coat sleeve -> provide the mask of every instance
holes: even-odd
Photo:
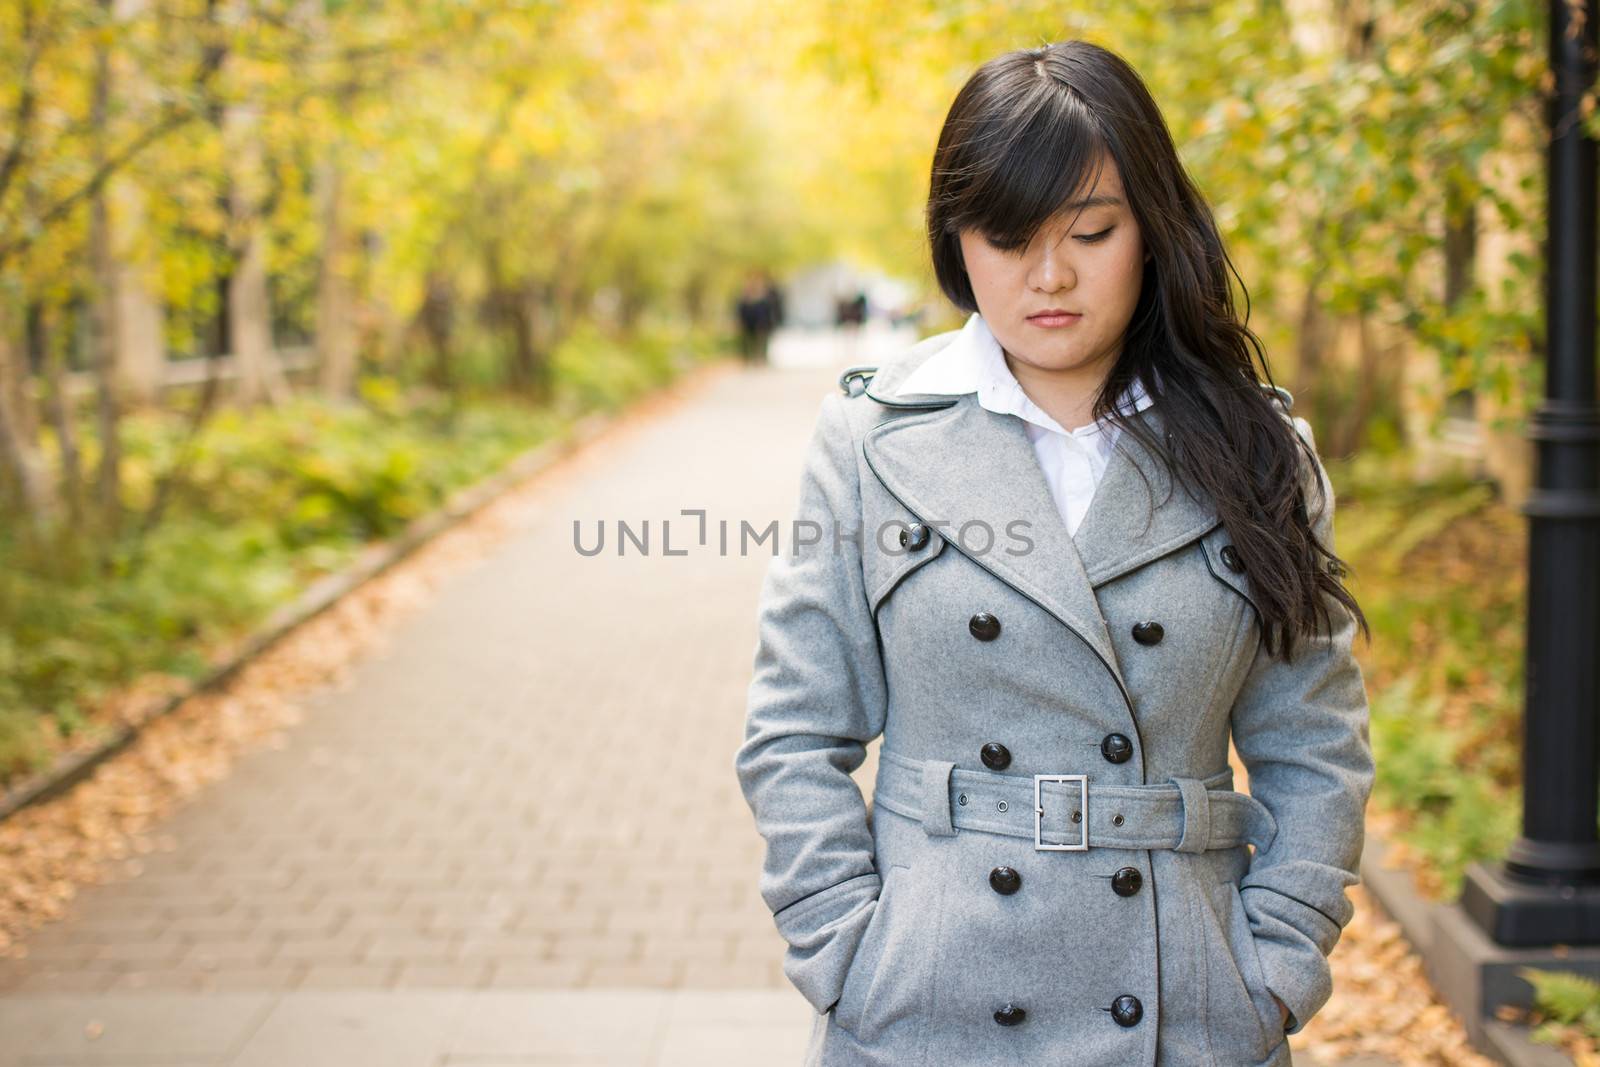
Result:
[[[1247,769],[1249,792],[1269,809],[1278,828],[1267,850],[1256,853],[1239,887],[1255,940],[1267,985],[1290,1010],[1286,1033],[1298,1033],[1332,995],[1332,973],[1327,959],[1354,911],[1345,889],[1359,882],[1359,862],[1364,840],[1364,815],[1374,776],[1367,698],[1361,669],[1352,653],[1356,621],[1343,606],[1328,598],[1332,629],[1298,641],[1292,664],[1259,650],[1231,712],[1234,743]],[[1334,500],[1332,486],[1318,456],[1315,475],[1322,482],[1326,505],[1312,523],[1318,538],[1332,549]],[[1304,418],[1294,417],[1295,427],[1315,451],[1311,428]]]
[[[759,889],[787,946],[783,972],[820,1014],[837,1001],[858,944],[875,909],[881,885],[864,797],[849,774],[865,761],[866,744],[882,732],[886,713],[886,684],[862,567],[859,469],[841,394],[830,393],[823,402],[804,462],[793,529],[798,536],[771,561],[762,586],[753,677],[749,685],[745,737],[734,758],[738,781],[767,847]]]

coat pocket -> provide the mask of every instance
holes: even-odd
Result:
[[[1237,884],[1231,881],[1208,881],[1207,886],[1210,897],[1212,921],[1206,923],[1208,951],[1206,1026],[1216,1064],[1221,1067],[1246,1061],[1254,1063],[1267,1058],[1273,1048],[1287,1038],[1281,1024],[1281,1013],[1266,983],[1255,941]]]
[[[946,539],[934,528],[928,527],[929,539],[918,548],[894,548],[899,533],[908,530],[917,521],[913,518],[895,519],[880,531],[880,539],[864,550],[863,565],[869,604],[872,614],[876,617],[884,601],[913,573],[940,555]]]
[[[836,1023],[862,1040],[868,1040],[880,1023],[879,1001],[887,999],[899,1002],[904,998],[890,995],[892,987],[914,976],[895,966],[895,960],[914,925],[915,916],[906,917],[901,914],[912,902],[905,899],[913,881],[911,867],[892,864],[885,874],[875,910],[850,965],[834,1015]],[[892,991],[904,993],[909,991],[899,987]]]
[[[1255,603],[1247,575],[1243,569],[1243,564],[1231,542],[1231,537],[1225,527],[1220,525],[1200,539],[1199,543],[1205,563],[1213,578],[1234,592],[1255,610]]]

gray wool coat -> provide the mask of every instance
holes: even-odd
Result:
[[[1373,768],[1363,674],[1352,656],[1354,620],[1331,600],[1335,628],[1302,640],[1291,664],[1264,653],[1247,570],[1210,503],[1190,496],[1128,432],[1119,441],[1075,538],[1062,525],[1021,420],[982,409],[975,396],[894,396],[905,376],[957,333],[930,337],[875,368],[852,368],[822,403],[801,476],[797,516],[763,582],[745,736],[733,763],[767,850],[759,888],[787,944],[784,973],[817,1012],[807,1063],[1205,1067],[1291,1064],[1287,1034],[1298,1032],[1332,995],[1328,956],[1351,917]],[[871,805],[850,777],[880,734],[882,743]],[[1332,544],[1332,488],[1320,461],[1304,477],[1321,479],[1328,506],[1312,517],[1320,538]],[[1235,792],[1227,758],[1229,731],[1249,773],[1249,794]],[[1310,428],[1278,389],[1283,414],[1310,443]],[[1136,415],[1160,430],[1160,401]],[[1273,993],[1292,1011],[1286,1030]]]

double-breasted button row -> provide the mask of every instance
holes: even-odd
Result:
[[[1115,765],[1128,761],[1133,751],[1132,742],[1123,734],[1114,732],[1105,736],[1100,743],[1100,749],[1104,758]],[[980,761],[991,770],[1003,770],[1010,766],[1013,757],[1005,744],[991,741],[982,745],[979,751]]]
[[[1022,886],[1022,875],[1015,869],[1008,866],[997,866],[989,873],[989,882],[992,889],[999,894],[1008,896],[1016,893]],[[1111,878],[1112,889],[1118,896],[1127,897],[1137,894],[1142,886],[1142,874],[1139,869],[1131,866],[1125,866],[1115,871]]]
[[[1106,734],[1101,740],[1101,754],[1110,763],[1126,763],[1133,753],[1133,744],[1125,734]],[[990,771],[1002,771],[1011,765],[1011,751],[997,741],[988,741],[978,751],[978,757]]]
[[[992,612],[980,611],[971,616],[969,623],[969,632],[977,639],[983,641],[993,641],[1000,635],[1002,627],[999,619]],[[1164,628],[1159,621],[1150,620],[1133,624],[1132,634],[1136,642],[1146,646],[1158,644],[1164,638]]]
[[[1142,1019],[1142,1004],[1136,996],[1129,994],[1124,994],[1115,998],[1110,1009],[1113,1019],[1122,1027],[1132,1027]],[[1001,1026],[1015,1026],[1023,1022],[1026,1016],[1025,1008],[1012,1003],[1006,1003],[994,1012],[994,1020]]]
[[[1116,764],[1124,763],[1131,757],[1133,750],[1132,742],[1124,735],[1115,732],[1105,736],[1099,745],[1103,756],[1108,762]],[[1012,757],[1007,747],[999,742],[987,742],[980,749],[980,759],[985,766],[993,770],[1004,770],[1010,765]]]
[[[1100,749],[1104,758],[1115,765],[1128,761],[1133,751],[1132,742],[1123,734],[1114,732],[1105,736],[1100,743]],[[1012,755],[1007,747],[1003,743],[992,741],[982,745],[979,750],[979,757],[984,766],[992,770],[1001,771],[1009,767],[1012,761]],[[965,802],[964,794],[961,802]]]

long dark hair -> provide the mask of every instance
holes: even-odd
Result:
[[[1315,534],[1307,497],[1315,486],[1317,516],[1330,506],[1315,453],[1255,373],[1258,360],[1266,386],[1274,386],[1261,341],[1237,316],[1227,273],[1233,270],[1210,208],[1181,164],[1163,116],[1138,73],[1122,58],[1100,46],[1074,40],[1006,53],[982,65],[961,88],[945,120],[934,157],[926,217],[934,271],[942,291],[964,313],[978,310],[961,252],[960,233],[971,228],[1001,248],[1020,246],[1073,195],[1098,180],[1097,161],[1114,159],[1147,250],[1142,293],[1124,338],[1122,352],[1094,403],[1093,418],[1105,418],[1138,438],[1185,485],[1197,485],[1214,503],[1246,567],[1267,650],[1292,660],[1296,634],[1314,635],[1320,617],[1332,631],[1325,594],[1350,611],[1370,641],[1367,619],[1340,579],[1351,571]],[[1163,442],[1117,410],[1114,401],[1136,376],[1160,406],[1168,440]]]

